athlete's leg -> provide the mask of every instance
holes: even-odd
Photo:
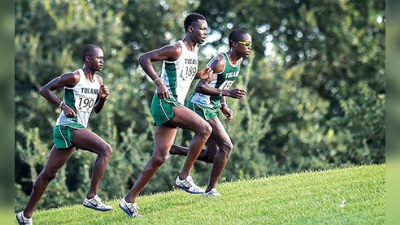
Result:
[[[31,218],[34,211],[39,201],[51,180],[52,180],[56,177],[57,173],[62,166],[66,163],[76,149],[73,147],[66,149],[57,149],[53,146],[49,155],[48,160],[44,168],[40,173],[36,179],[34,183],[32,192],[28,203],[26,207],[23,212],[26,218]]]
[[[94,197],[97,194],[100,183],[105,171],[113,151],[110,145],[105,141],[101,137],[95,133],[87,129],[78,130],[74,129],[72,144],[79,149],[86,150],[97,154],[97,157],[93,165],[92,172],[92,177],[90,186],[89,190],[87,194],[87,198],[90,199]]]
[[[211,139],[212,134],[211,134],[206,144],[206,150],[202,155],[199,156],[198,160],[199,160],[209,163],[213,163],[214,161],[215,156],[218,151],[219,148],[217,144],[214,140]],[[200,156],[201,156],[201,160],[200,157]]]
[[[188,147],[179,146],[174,144],[173,144],[170,149],[169,152],[172,155],[176,155],[187,156],[188,148]],[[206,150],[204,149],[202,149],[202,152]],[[200,154],[201,156],[201,153]]]
[[[213,131],[209,139],[213,141],[218,146],[218,150],[215,155],[213,163],[213,167],[211,173],[208,186],[207,187],[206,192],[210,191],[212,188],[216,187],[218,181],[228,161],[230,155],[233,148],[233,144],[229,136],[219,118],[216,117],[211,120],[207,121],[211,124]]]
[[[145,166],[140,175],[127,195],[126,194],[125,201],[131,203],[135,202],[140,193],[146,185],[158,170],[163,163],[167,160],[168,156],[168,151],[173,143],[177,132],[177,128],[166,125],[156,126],[155,133],[155,144],[153,153],[151,157]]]
[[[197,159],[197,160],[206,162],[207,163],[213,163],[214,157],[218,149],[218,146],[209,138],[205,145],[206,145],[206,149],[202,149]],[[172,155],[178,155],[187,156],[188,151],[188,147],[179,146],[174,144],[173,146],[172,144],[170,151],[168,152]]]
[[[175,116],[173,118],[170,123],[175,125],[181,128],[193,131],[195,134],[189,146],[187,156],[183,167],[179,176],[179,179],[183,180],[187,178],[190,173],[192,169],[194,164],[212,131],[210,124],[194,112],[186,107],[174,107]],[[168,151],[169,151],[171,146],[169,146]]]

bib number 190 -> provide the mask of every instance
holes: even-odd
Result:
[[[79,102],[78,109],[82,110],[86,109],[87,110],[93,107],[95,101],[93,100],[95,99],[84,98],[80,97],[79,100]]]

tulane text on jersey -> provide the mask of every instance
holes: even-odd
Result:
[[[234,71],[236,72],[231,72],[226,74],[226,78],[237,77],[238,77],[239,73],[239,71]]]
[[[81,88],[81,92],[84,94],[98,94],[99,89],[98,91],[98,89],[88,88]]]
[[[198,64],[198,60],[196,59],[185,59],[185,64],[193,64],[197,65]]]

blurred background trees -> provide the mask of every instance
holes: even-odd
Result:
[[[105,199],[118,198],[126,193],[140,173],[152,153],[154,128],[149,110],[150,100],[155,88],[138,66],[136,58],[141,53],[181,39],[184,35],[183,20],[189,12],[198,12],[206,16],[210,29],[208,42],[201,47],[200,67],[204,66],[211,57],[228,49],[227,37],[232,29],[243,28],[253,35],[253,54],[245,62],[239,79],[235,86],[248,89],[248,95],[242,102],[229,98],[228,103],[235,113],[235,120],[225,125],[233,140],[235,147],[221,181],[229,181],[309,170],[326,169],[350,165],[385,163],[385,79],[384,58],[385,28],[384,1],[277,0],[265,1],[248,0],[226,1],[127,0],[114,2],[105,0],[87,1],[48,0],[42,1],[17,0],[15,8],[16,27],[15,32],[15,122],[15,170],[16,210],[20,210],[26,203],[34,180],[43,167],[52,144],[52,128],[60,111],[39,95],[38,91],[42,85],[66,71],[71,71],[82,66],[80,54],[84,44],[95,43],[102,47],[106,57],[105,67],[101,74],[111,91],[106,107],[101,113],[92,115],[89,127],[112,145],[114,152],[102,183],[100,193]],[[94,155],[83,151],[77,151],[49,187],[39,207],[48,208],[65,204],[80,203],[88,188]],[[173,189],[174,179],[183,165],[184,157],[173,156],[160,170],[145,189],[143,195]],[[197,162],[193,172],[199,184],[207,184],[211,164]],[[181,145],[188,145],[192,133],[181,130],[175,142]]]

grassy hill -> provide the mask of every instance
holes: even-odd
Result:
[[[114,210],[107,212],[99,212],[86,208],[81,205],[75,205],[49,210],[38,210],[34,215],[34,224],[97,224],[101,225],[122,224],[235,224],[330,224],[385,224],[385,165],[372,165],[338,169],[326,171],[300,173],[283,176],[275,176],[258,179],[218,184],[217,188],[223,196],[215,198],[205,198],[201,195],[191,195],[180,190],[139,197],[137,200],[142,218],[131,219],[117,207],[120,199],[105,202],[114,206]]]

